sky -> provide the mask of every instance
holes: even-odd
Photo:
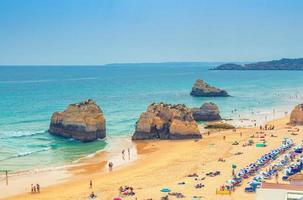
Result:
[[[213,61],[220,62],[269,60],[273,59],[303,57],[303,1],[299,0],[0,0],[0,65],[97,65],[109,63],[195,61]]]

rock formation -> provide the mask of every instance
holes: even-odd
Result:
[[[65,137],[69,138],[73,138],[84,142],[88,142],[93,141],[99,138],[105,138],[106,134],[106,125],[104,116],[102,110],[93,100],[89,99],[88,100],[81,102],[77,104],[70,104],[67,109],[62,112],[56,112],[52,114],[49,130],[51,134]]]
[[[225,97],[229,96],[227,92],[226,91],[209,85],[205,82],[202,80],[197,80],[194,85],[193,84],[192,90],[190,94],[193,96],[204,97]]]
[[[153,103],[147,109],[147,111],[142,113],[139,119],[136,124],[136,128],[135,132],[132,137],[133,140],[156,139],[165,139],[169,140],[186,139],[198,139],[202,138],[197,124],[192,115],[191,110],[184,105],[176,104],[178,105],[173,105],[161,103],[157,104]]]
[[[218,106],[215,104],[211,102],[204,103],[200,108],[193,108],[191,109],[193,114],[193,118],[197,121],[212,121],[221,120],[220,112]]]
[[[295,125],[303,125],[303,104],[300,104],[296,106],[292,111],[290,117],[290,124]]]
[[[208,122],[204,128],[207,129],[234,129],[237,128],[232,125],[227,123],[226,123],[222,121],[218,122]]]

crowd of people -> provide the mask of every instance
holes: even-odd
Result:
[[[32,195],[34,193],[40,193],[40,185],[39,184],[33,185],[35,184],[31,184],[31,191]]]
[[[255,191],[256,187],[263,179],[263,175],[261,173],[258,177],[254,175],[259,172],[260,169],[267,166],[268,165],[279,156],[282,155],[294,145],[293,141],[291,139],[285,138],[281,145],[277,148],[273,150],[268,153],[263,155],[255,162],[248,165],[247,167],[240,169],[238,173],[233,172],[233,178],[230,180],[226,181],[226,184],[222,185],[220,189],[220,191],[232,191],[236,188],[234,187],[241,185],[243,179],[248,178],[253,175],[253,181],[249,182],[249,187],[246,188],[245,191]],[[278,170],[274,169],[272,169],[267,173],[271,173],[276,174]]]

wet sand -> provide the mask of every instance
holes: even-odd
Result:
[[[210,135],[204,135],[202,140],[196,141],[155,141],[135,142],[138,159],[123,165],[115,166],[115,160],[113,171],[107,172],[107,162],[98,160],[98,156],[84,165],[71,167],[66,170],[68,176],[61,182],[48,186],[41,182],[41,194],[36,194],[24,193],[24,191],[30,191],[30,186],[31,182],[24,183],[26,190],[19,191],[23,193],[16,196],[12,196],[6,199],[18,200],[31,199],[59,199],[63,200],[72,199],[86,199],[93,190],[99,199],[109,200],[120,195],[118,190],[120,186],[132,186],[136,195],[132,197],[123,197],[123,199],[138,199],[142,200],[147,199],[158,199],[166,194],[159,192],[162,187],[168,187],[174,192],[182,192],[188,200],[195,196],[200,196],[204,199],[212,200],[229,199],[241,199],[252,200],[255,198],[255,194],[244,193],[245,182],[240,188],[239,186],[231,196],[224,196],[216,195],[216,189],[220,187],[227,180],[231,178],[232,172],[231,164],[236,164],[239,169],[254,161],[262,155],[279,146],[284,137],[293,138],[296,144],[300,144],[303,138],[303,134],[301,130],[297,135],[292,135],[287,127],[288,116],[269,123],[276,126],[276,131],[265,131],[268,147],[256,147],[254,146],[242,147],[242,144],[248,141],[253,134],[257,136],[256,132],[259,128],[241,129],[216,132]],[[221,176],[211,177],[204,176],[206,173],[219,170],[221,172]],[[205,177],[205,180],[195,180],[186,176],[197,172],[199,179]],[[205,188],[197,189],[194,186],[199,183],[205,184]],[[93,180],[93,189],[89,189],[89,181]],[[13,181],[10,186],[5,191],[13,190]],[[220,157],[224,158],[226,162],[217,162]],[[240,145],[231,145],[235,141],[239,141]],[[260,141],[260,138],[253,138],[256,143]],[[277,137],[269,137],[272,133]],[[182,185],[177,184],[181,182],[186,182]],[[241,155],[234,154],[241,151]],[[226,137],[225,141],[222,136]],[[125,154],[127,157],[127,149]],[[41,176],[41,180],[45,178]]]

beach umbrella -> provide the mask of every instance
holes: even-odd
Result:
[[[122,198],[120,197],[116,197],[112,200],[122,200]]]
[[[227,180],[226,183],[229,184],[233,184],[237,181],[231,180]]]
[[[170,192],[172,191],[168,188],[162,188],[160,191],[165,193]]]

